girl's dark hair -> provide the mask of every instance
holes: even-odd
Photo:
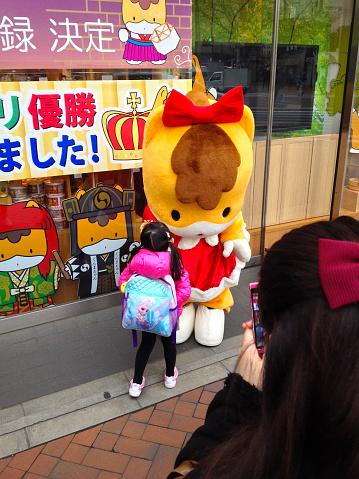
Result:
[[[171,234],[168,228],[164,223],[158,222],[149,222],[143,228],[140,237],[141,245],[133,249],[129,258],[129,263],[138,252],[142,248],[143,248],[153,252],[161,252],[166,251],[170,248],[171,259],[170,266],[171,275],[174,281],[180,280],[183,267],[182,261],[179,253],[174,245],[171,241]]]
[[[239,430],[224,444],[215,449],[203,467],[200,478],[278,479],[350,479],[358,477],[359,472],[359,303],[353,303],[331,311],[321,286],[318,270],[318,238],[359,242],[359,222],[349,217],[341,217],[331,222],[317,222],[292,231],[272,246],[266,254],[260,271],[259,290],[259,305],[263,324],[270,336],[265,355],[261,416]]]

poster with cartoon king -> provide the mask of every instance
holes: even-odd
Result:
[[[111,187],[99,183],[96,187],[87,191],[79,190],[75,197],[65,200],[62,204],[70,229],[71,258],[65,263],[65,267],[72,280],[79,279],[78,295],[80,299],[100,294],[107,293],[118,290],[118,277],[126,265],[128,254],[134,245],[133,239],[131,213],[135,205],[135,192],[131,190],[124,190],[118,185]]]

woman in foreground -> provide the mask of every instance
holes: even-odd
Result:
[[[198,465],[186,475],[187,479],[203,478],[208,479],[275,479],[351,479],[359,476],[359,223],[350,217],[341,217],[334,221],[314,223],[292,231],[272,246],[266,255],[260,271],[259,290],[259,308],[265,332],[265,357],[260,357],[255,347],[250,322],[243,325],[245,329],[243,344],[239,354],[238,373],[229,374],[223,390],[216,395],[209,407],[204,426],[197,429],[176,460],[176,467],[188,459],[197,461]]]

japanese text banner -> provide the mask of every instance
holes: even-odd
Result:
[[[27,0],[2,0],[0,19],[0,42],[2,69],[25,68],[77,68],[166,68],[191,67],[191,0],[159,0],[146,5],[143,1],[133,2],[129,0],[118,1],[106,0],[93,1],[79,0],[65,0],[60,3],[56,0],[39,0],[31,3],[31,9]]]
[[[165,82],[158,80],[123,80],[125,81],[38,82],[0,83],[0,179],[6,180],[52,176],[141,167],[143,134],[147,118],[152,109],[162,105],[173,87],[184,93],[191,89],[191,80],[169,80]]]

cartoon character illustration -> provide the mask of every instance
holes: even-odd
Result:
[[[252,143],[254,132],[254,122],[252,112],[244,105],[242,87],[237,87],[226,94],[216,102],[199,89],[194,89],[185,96],[175,90],[171,92],[164,106],[153,111],[147,120],[143,150],[143,173],[145,194],[149,203],[144,215],[144,221],[162,221],[169,227],[182,258],[184,266],[189,273],[192,289],[190,301],[200,303],[196,311],[192,303],[185,307],[180,320],[180,329],[177,334],[177,342],[186,341],[194,329],[197,342],[210,346],[221,344],[224,332],[224,313],[229,311],[234,302],[229,288],[238,284],[241,269],[250,258],[249,235],[246,230],[241,211],[247,185],[251,176],[253,158]]]
[[[122,16],[125,27],[119,30],[119,37],[120,41],[126,44],[123,57],[130,65],[137,65],[147,61],[155,65],[160,65],[165,63],[167,58],[166,54],[174,50],[177,46],[180,39],[174,27],[166,22],[166,0],[122,0]]]
[[[151,298],[146,298],[145,301],[141,302],[138,306],[136,318],[137,324],[147,330],[149,329],[150,324],[146,318],[148,312],[154,303],[154,300]],[[151,326],[155,327],[156,326],[158,321],[156,323]]]
[[[25,201],[9,205],[0,205],[1,222],[0,227],[0,279],[1,283],[0,292],[0,316],[7,316],[37,310],[53,304],[52,297],[58,287],[60,272],[59,267],[54,259],[54,252],[59,250],[59,246],[56,228],[52,218],[45,208],[34,201]]]
[[[80,299],[99,294],[117,291],[118,279],[122,269],[126,266],[126,262],[129,250],[139,243],[133,243],[131,212],[134,208],[135,200],[135,192],[131,190],[124,190],[118,185],[111,187],[100,184],[87,191],[79,190],[74,198],[67,199],[62,203],[66,218],[70,225],[71,252],[73,256],[64,264],[72,280],[79,279],[78,295]]]

